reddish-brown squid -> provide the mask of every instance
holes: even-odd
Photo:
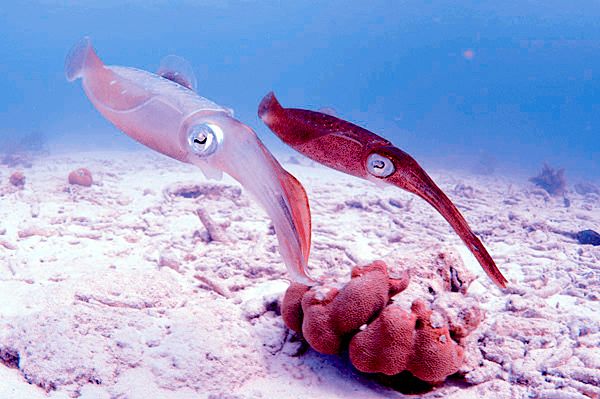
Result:
[[[374,181],[389,183],[415,194],[422,198],[435,208],[448,222],[473,254],[489,277],[500,287],[505,288],[507,281],[479,239],[473,232],[457,208],[415,160],[408,154],[396,147],[389,141],[363,128],[328,114],[301,109],[283,108],[272,92],[265,96],[259,106],[258,115],[263,121],[280,139],[299,152],[320,163],[348,174]]]

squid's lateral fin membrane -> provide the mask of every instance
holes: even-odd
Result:
[[[168,55],[162,59],[157,74],[160,76],[176,83],[193,91],[197,91],[197,80],[190,63],[185,59],[179,56],[173,55]]]
[[[335,117],[339,117],[337,112],[334,108],[330,107],[323,107],[319,109],[318,109],[317,113],[318,112],[331,116]]]
[[[103,67],[103,64],[96,54],[92,45],[91,40],[88,36],[84,36],[78,43],[73,46],[66,57],[65,66],[65,75],[67,80],[71,82],[82,77],[86,69],[91,68],[98,68]]]
[[[296,281],[300,281],[305,284],[311,284],[315,281],[308,275],[307,267],[310,254],[312,226],[310,207],[307,194],[301,183],[291,174],[284,169],[267,149],[263,148],[266,157],[271,159],[274,164],[279,166],[280,174],[279,179],[287,197],[294,201],[289,203],[289,207],[291,222],[298,236],[302,254],[302,264],[294,265],[295,270],[290,270]]]
[[[281,179],[281,183],[286,191],[288,198],[294,198],[296,199],[295,203],[291,204],[291,208],[292,216],[295,220],[301,242],[304,261],[307,265],[309,257],[311,244],[311,217],[307,194],[303,187],[296,178],[287,171],[283,170],[286,179]],[[305,269],[303,273],[307,273]]]

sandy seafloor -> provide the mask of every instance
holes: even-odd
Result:
[[[405,397],[402,393],[379,384],[373,377],[355,371],[344,357],[320,355],[312,350],[296,357],[300,344],[284,326],[276,306],[287,286],[285,269],[276,249],[277,242],[265,213],[233,180],[207,181],[198,169],[148,152],[105,151],[36,156],[31,167],[23,169],[27,179],[24,190],[10,190],[7,177],[16,169],[0,165],[0,360],[0,398],[205,398],[218,399],[283,398],[373,398]],[[467,353],[470,364],[442,385],[422,394],[426,398],[599,398],[600,389],[600,247],[584,246],[558,232],[600,228],[600,197],[569,192],[570,207],[523,180],[439,170],[429,171],[444,191],[455,201],[511,283],[504,292],[495,288],[444,220],[427,203],[394,187],[382,187],[317,166],[305,159],[284,157],[283,165],[303,183],[309,195],[313,216],[313,245],[310,265],[313,275],[347,279],[352,266],[383,258],[395,270],[425,267],[441,253],[450,253],[477,277],[467,295],[481,307],[486,317],[469,338]],[[228,242],[210,241],[194,210],[202,207],[223,229]],[[91,188],[68,186],[66,176],[78,166],[90,169],[96,182]],[[194,199],[175,195],[178,186],[196,183],[204,194]]]

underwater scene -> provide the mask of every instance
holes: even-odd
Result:
[[[449,398],[600,399],[600,2],[582,1],[289,1],[162,0],[104,1],[37,0],[5,3],[0,8],[0,250],[0,399],[307,399]]]

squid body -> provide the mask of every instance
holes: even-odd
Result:
[[[164,60],[157,74],[133,68],[117,66],[106,66],[96,54],[88,38],[83,38],[71,51],[66,60],[65,71],[67,79],[71,81],[81,78],[84,91],[93,104],[102,115],[130,137],[158,152],[180,161],[197,165],[207,177],[219,179],[224,171],[235,179],[264,207],[272,221],[278,238],[280,253],[293,279],[307,284],[313,282],[307,273],[311,235],[310,212],[306,193],[298,181],[283,168],[261,142],[253,130],[233,117],[232,111],[200,96],[195,91],[195,79],[188,63],[178,57],[170,56]]]
[[[418,195],[435,208],[448,222],[473,254],[489,277],[500,287],[505,287],[507,281],[479,239],[473,232],[462,215],[452,202],[413,158],[387,140],[365,129],[327,113],[282,107],[273,93],[269,93],[259,105],[258,114],[265,124],[285,143],[313,160],[340,171],[376,182],[391,184]]]

